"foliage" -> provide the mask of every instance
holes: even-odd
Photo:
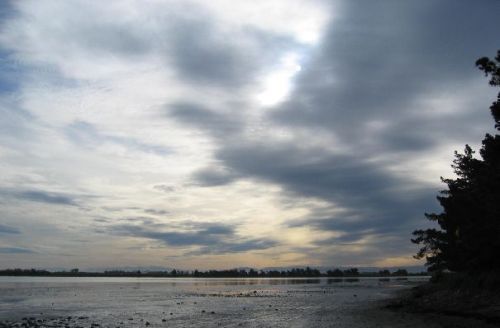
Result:
[[[0,270],[0,276],[46,276],[69,277],[158,277],[179,278],[183,277],[206,278],[305,278],[330,277],[368,277],[391,276],[390,270],[385,270],[378,272],[361,272],[356,268],[351,268],[343,270],[338,269],[328,270],[325,274],[314,268],[307,267],[305,268],[294,268],[287,270],[256,270],[252,268],[246,269],[213,270],[203,271],[196,270],[192,271],[186,271],[174,269],[170,271],[126,271],[116,270],[100,272],[87,272],[74,269],[67,271],[52,271],[33,269],[12,269]],[[422,276],[427,274],[425,272],[413,273],[409,273],[404,269],[398,269],[392,273],[393,276],[402,275]]]
[[[397,270],[391,274],[394,276],[408,276],[408,271],[405,269],[399,269]]]
[[[455,159],[452,166],[457,177],[453,179],[440,179],[448,185],[448,190],[441,191],[437,198],[444,211],[438,214],[433,213],[425,215],[429,220],[437,222],[441,229],[416,230],[412,233],[416,237],[411,241],[422,246],[415,258],[426,258],[430,270],[438,270],[447,269],[460,272],[469,271],[488,271],[500,268],[500,258],[497,253],[500,249],[500,135],[493,136],[488,133],[482,142],[479,159],[473,156],[474,152],[469,145],[465,145],[465,150],[463,154],[455,152]],[[489,84],[495,87],[500,86],[500,49],[495,59],[491,60],[486,57],[479,59],[476,64],[486,75],[491,77]],[[496,129],[500,131],[500,92],[496,101],[490,106]]]

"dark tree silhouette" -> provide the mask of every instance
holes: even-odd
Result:
[[[343,277],[344,275],[344,274],[341,270],[337,268],[338,269],[336,269],[332,271],[333,270],[328,270],[327,272],[327,276],[332,277]]]
[[[408,271],[405,269],[399,269],[395,271],[391,274],[394,276],[408,276]]]
[[[424,214],[429,220],[437,222],[441,229],[416,230],[412,233],[416,237],[411,241],[422,246],[415,258],[426,258],[430,270],[448,269],[454,271],[487,271],[500,269],[500,257],[498,253],[500,249],[500,135],[493,136],[488,133],[482,141],[482,147],[479,152],[481,159],[473,157],[474,152],[468,144],[463,154],[455,152],[455,159],[452,165],[457,176],[456,179],[440,179],[448,185],[448,190],[441,191],[437,198],[444,211],[439,214]],[[500,87],[500,49],[493,61],[486,57],[477,60],[476,66],[490,77],[489,84],[494,87]],[[495,128],[500,131],[500,92],[490,108],[491,113],[495,121]]]

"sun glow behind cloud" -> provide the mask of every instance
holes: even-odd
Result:
[[[300,61],[300,56],[296,53],[289,53],[284,56],[281,59],[277,69],[272,71],[262,79],[263,90],[257,97],[258,102],[265,106],[272,106],[286,99],[293,85],[293,77],[301,70]]]

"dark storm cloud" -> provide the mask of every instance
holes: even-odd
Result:
[[[244,239],[237,235],[234,226],[215,223],[201,223],[192,221],[188,221],[178,224],[158,224],[151,221],[132,225],[128,224],[111,226],[107,227],[107,231],[116,235],[152,239],[169,246],[181,247],[198,246],[197,250],[189,253],[189,255],[198,255],[212,253],[223,254],[221,253],[240,252],[261,249],[266,249],[275,246],[277,242],[266,239]],[[183,230],[174,230],[179,228]]]
[[[342,14],[333,22],[325,35],[320,51],[311,65],[305,68],[296,81],[296,90],[289,100],[275,113],[275,119],[284,124],[318,127],[331,131],[347,142],[352,142],[364,124],[373,120],[392,122],[411,114],[413,102],[433,91],[438,91],[444,87],[456,88],[465,81],[479,76],[473,65],[477,58],[494,52],[498,44],[498,23],[493,13],[500,11],[500,3],[496,1],[486,1],[481,4],[451,1],[421,2],[405,2],[388,0],[375,2],[357,1],[345,1],[342,6]],[[432,141],[425,138],[425,133],[431,131],[423,121],[412,127],[420,130],[420,134],[412,134],[400,143],[404,146],[420,148],[428,146]],[[383,136],[382,142],[397,139],[402,135]],[[487,115],[479,116],[479,121],[487,120]],[[440,127],[452,132],[454,127]]]
[[[3,234],[20,234],[20,231],[16,228],[1,224],[0,225],[0,235]]]

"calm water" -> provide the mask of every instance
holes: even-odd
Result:
[[[93,323],[111,327],[131,327],[142,326],[149,322],[151,327],[170,325],[188,327],[203,326],[207,327],[234,326],[265,327],[269,326],[298,327],[330,327],[333,320],[343,323],[358,319],[346,317],[351,310],[391,296],[395,291],[427,281],[428,277],[411,277],[406,280],[392,278],[388,281],[376,278],[342,279],[253,278],[248,279],[192,278],[102,278],[56,277],[0,277],[0,320],[19,320],[25,316],[40,318],[74,317],[69,325],[77,327],[76,317],[82,317],[81,326],[89,326]]]

